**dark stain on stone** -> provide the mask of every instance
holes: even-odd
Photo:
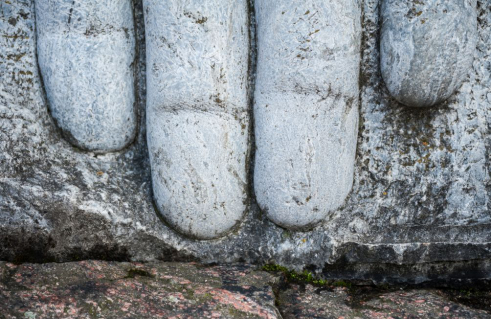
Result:
[[[84,299],[94,295],[101,294],[105,294],[109,287],[104,283],[100,282],[91,281],[87,281],[80,284],[73,285],[69,287],[70,295],[74,296],[76,295]]]
[[[17,231],[19,232],[11,233],[4,232],[4,233],[0,235],[0,240],[3,244],[0,248],[0,260],[10,261],[16,264],[30,262],[28,263],[45,262],[52,262],[56,259],[48,252],[50,248],[54,247],[56,244],[54,240],[50,235],[34,232],[30,235],[31,231],[21,228]]]
[[[107,261],[129,261],[131,257],[127,249],[114,244],[112,245],[106,245],[98,244],[88,248],[80,247],[72,248],[67,254],[65,259],[72,261],[78,261],[91,259]]]
[[[12,17],[8,19],[8,23],[12,25],[12,26],[16,26],[17,22],[17,20],[13,17]]]
[[[157,259],[164,261],[171,262],[195,262],[199,261],[199,259],[189,254],[186,254],[173,248],[169,246],[162,249],[161,257]]]
[[[154,278],[155,276],[143,269],[136,268],[132,268],[128,270],[128,273],[126,277],[124,278],[134,278],[138,276],[143,277]]]
[[[68,24],[72,23],[71,22],[72,15],[73,11],[73,7],[75,3],[75,1],[72,2],[72,7],[70,8],[68,20]]]
[[[21,11],[20,9],[19,14],[22,18],[26,20],[27,19],[29,18],[29,13],[27,13],[22,10]]]

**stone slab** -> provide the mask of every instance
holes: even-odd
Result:
[[[207,266],[195,263],[126,263],[91,261],[73,263],[49,264],[26,264],[18,265],[0,262],[0,319],[34,318],[38,319],[49,318],[202,318],[343,318],[347,319],[366,318],[425,318],[480,319],[491,318],[491,290],[487,289],[464,288],[460,289],[434,289],[411,287],[390,287],[356,286],[349,282],[340,281],[315,285],[298,282],[290,282],[280,273],[269,273],[252,266],[241,264],[214,266]]]
[[[276,279],[274,275],[255,270],[251,266],[242,265],[227,267],[204,267],[198,264],[158,263],[145,265],[136,263],[112,263],[92,261],[74,263],[36,265],[28,264],[17,266],[10,264],[0,265],[3,275],[0,279],[0,319],[25,318],[193,318],[262,318],[267,319],[282,318],[274,304],[275,300],[272,285]]]
[[[299,285],[292,285],[292,287],[280,292],[279,301],[284,319],[323,318],[343,318],[347,319],[368,318],[386,319],[397,318],[424,318],[428,319],[439,318],[453,318],[457,319],[472,318],[491,318],[491,312],[482,309],[470,307],[450,298],[446,290],[428,289],[391,289],[385,291],[370,287],[360,288],[333,287],[325,288],[308,285],[304,287]],[[489,302],[489,293],[487,298]]]

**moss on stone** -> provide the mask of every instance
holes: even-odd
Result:
[[[317,286],[326,286],[329,282],[323,279],[318,279],[315,275],[310,272],[306,270],[300,273],[282,266],[274,264],[266,264],[261,269],[265,271],[272,272],[279,272],[283,273],[287,281],[295,283],[306,283],[311,284]]]

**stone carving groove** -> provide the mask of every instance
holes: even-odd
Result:
[[[103,5],[97,0],[36,0],[36,20],[38,61],[43,78],[51,112],[58,125],[71,143],[85,150],[103,152],[120,150],[133,141],[137,129],[135,112],[134,71],[135,46],[133,12],[130,0],[106,0]]]
[[[434,105],[448,99],[461,85],[467,76],[472,64],[477,41],[477,23],[476,0],[426,0],[422,1],[410,0],[383,0],[381,11],[382,26],[381,31],[381,67],[382,75],[388,89],[394,98],[403,104],[414,107],[425,107]]]
[[[256,5],[258,48],[257,74],[254,111],[255,121],[256,154],[254,182],[256,197],[259,205],[276,224],[292,229],[309,228],[323,220],[327,214],[342,205],[352,186],[358,122],[359,77],[361,34],[361,12],[359,1],[352,0],[320,1],[316,0],[302,1],[281,1],[257,0]]]
[[[176,1],[144,0],[147,49],[147,133],[154,195],[158,208],[167,222],[180,232],[189,236],[204,239],[216,238],[225,234],[240,222],[247,206],[247,182],[246,163],[248,155],[249,125],[248,98],[248,68],[249,46],[248,9],[246,0],[233,1],[223,0]]]

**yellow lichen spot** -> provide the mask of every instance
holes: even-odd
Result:
[[[307,239],[303,238],[305,239],[302,239],[302,243],[306,243]]]
[[[383,192],[383,195],[386,196],[387,196],[388,193],[387,192]]]
[[[103,177],[104,173],[105,172],[99,171],[95,174],[97,174],[97,176],[101,177],[102,175]]]

